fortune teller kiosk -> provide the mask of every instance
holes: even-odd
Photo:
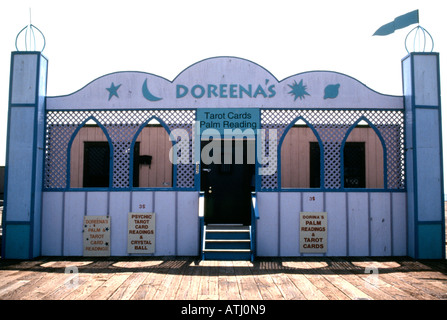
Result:
[[[403,96],[393,96],[379,93],[346,74],[327,71],[304,72],[279,80],[265,68],[251,61],[235,57],[218,57],[202,60],[186,68],[173,81],[145,72],[116,72],[99,77],[72,94],[61,96],[46,96],[48,60],[38,51],[18,51],[11,53],[11,66],[6,168],[5,207],[3,222],[2,259],[28,259],[39,256],[197,256],[203,259],[253,259],[257,257],[342,256],[407,256],[432,259],[445,258],[445,249],[439,55],[432,52],[411,52],[401,61]]]

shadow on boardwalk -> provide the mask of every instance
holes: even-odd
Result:
[[[447,260],[415,260],[407,257],[393,258],[344,258],[340,257],[272,258],[260,258],[253,261],[202,261],[195,257],[113,257],[109,258],[63,257],[51,257],[24,261],[0,260],[0,300],[193,300],[197,301],[208,300],[397,300],[447,300]]]
[[[230,268],[236,273],[241,272],[248,269],[259,274],[286,273],[295,274],[361,274],[377,272],[381,274],[429,271],[439,272],[447,276],[447,260],[417,260],[407,257],[338,257],[266,258],[261,257],[241,266],[232,262],[221,261],[211,264],[194,257],[167,257],[73,257],[42,257],[31,260],[0,260],[0,270],[8,270],[61,273],[67,272],[66,268],[76,266],[79,273],[116,273],[143,272],[179,274],[186,274],[189,268],[195,268],[195,275],[201,275],[203,270],[221,270],[225,268]],[[210,276],[219,274],[211,272]]]

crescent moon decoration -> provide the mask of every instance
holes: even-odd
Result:
[[[147,79],[146,79],[143,84],[142,89],[142,93],[144,97],[148,100],[153,102],[158,101],[163,99],[158,97],[157,97],[152,94],[149,90],[147,86]]]

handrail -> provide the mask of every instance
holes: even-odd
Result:
[[[257,199],[256,192],[252,192],[252,207],[254,211],[254,217],[257,221],[259,218],[259,212],[257,204]]]
[[[252,192],[252,196],[251,201],[252,199],[251,206],[252,208],[250,232],[251,256],[252,263],[256,254],[256,227],[257,221],[259,218],[259,213],[257,203],[257,199],[256,192]]]
[[[204,193],[205,192],[201,191],[199,193],[199,217],[204,217]]]
[[[205,234],[204,215],[204,192],[200,191],[202,192],[199,192],[199,226],[200,238],[199,236],[200,245],[199,243],[200,249],[200,254],[202,258],[202,260],[204,259],[204,255],[203,251],[205,247]]]

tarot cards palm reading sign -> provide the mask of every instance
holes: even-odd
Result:
[[[128,236],[127,253],[154,253],[155,249],[155,213],[128,213]]]
[[[327,252],[327,212],[300,212],[300,253],[323,253]]]

